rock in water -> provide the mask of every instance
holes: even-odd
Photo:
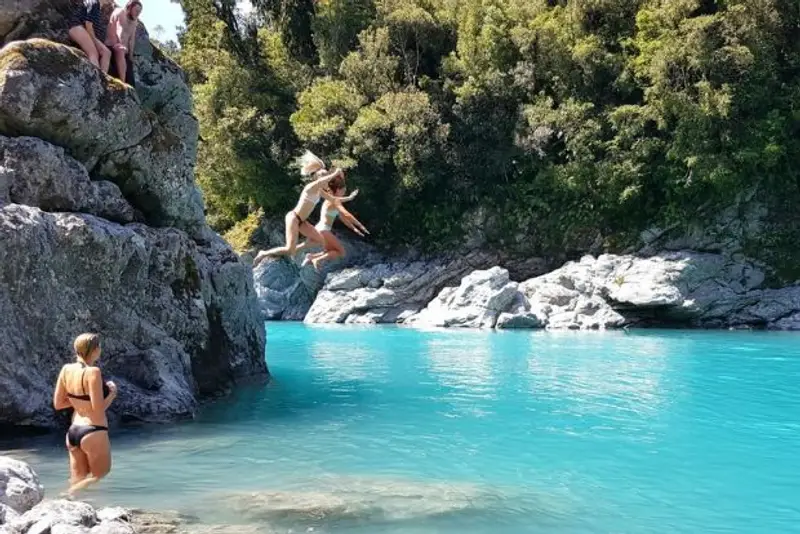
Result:
[[[0,520],[0,524],[26,512],[41,502],[44,496],[44,490],[36,473],[24,462],[0,455],[0,512],[3,516]]]
[[[264,357],[265,335],[250,269],[239,260],[227,244],[207,227],[193,171],[197,142],[197,123],[191,115],[191,95],[178,67],[149,47],[149,55],[136,55],[143,66],[143,100],[134,89],[98,72],[77,49],[40,39],[12,42],[0,50],[0,349],[5,355],[0,361],[0,423],[51,427],[58,422],[52,407],[52,392],[59,367],[71,359],[71,341],[82,332],[95,331],[103,335],[104,354],[99,363],[108,377],[118,382],[120,394],[111,409],[111,416],[161,422],[193,414],[198,396],[224,392],[235,380],[268,376]],[[23,21],[41,16],[57,18],[68,11],[68,0],[26,1],[0,9],[0,30],[20,38],[33,31]]]
[[[487,270],[474,272],[463,278],[458,288],[444,288],[438,296],[419,314],[405,322],[411,324],[449,327],[453,326],[479,328],[493,328],[500,314],[509,307],[518,295],[517,283],[510,281],[508,270],[497,267]]]
[[[148,420],[163,420],[192,414],[195,406],[194,392],[211,393],[226,387],[235,379],[265,373],[262,348],[264,333],[247,268],[217,240],[200,247],[177,229],[154,229],[137,223],[123,227],[93,216],[43,212],[36,208],[11,204],[0,209],[0,335],[0,349],[7,356],[0,361],[0,421],[45,426],[55,424],[52,402],[52,388],[60,366],[70,360],[71,340],[83,330],[102,333],[105,353],[99,364],[118,382],[120,394],[111,409],[126,417]]]
[[[308,323],[401,323],[422,310],[444,287],[457,282],[476,267],[495,260],[493,255],[476,252],[465,256],[445,257],[428,260],[424,259],[386,263],[377,263],[368,266],[348,268],[329,275],[304,320]]]

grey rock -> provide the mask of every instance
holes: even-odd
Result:
[[[193,110],[191,90],[187,83],[185,74],[182,69],[151,43],[146,27],[140,23],[134,48],[136,89],[143,106],[157,114],[161,122],[182,140],[186,146],[186,157],[193,162],[196,156],[199,125],[193,114]]]
[[[120,521],[105,521],[91,528],[90,534],[137,534],[136,531],[132,525],[126,522]]]
[[[46,211],[61,211],[90,213],[114,221],[125,223],[135,221],[135,212],[115,184],[103,181],[92,182],[85,168],[78,162],[66,154],[64,149],[37,138],[27,137],[12,138],[0,136],[0,202],[21,204],[38,207]]]
[[[10,524],[11,530],[22,533],[43,533],[52,532],[56,529],[65,533],[81,532],[98,524],[98,519],[92,506],[83,502],[58,499],[60,500],[45,500],[26,512],[19,518]]]
[[[86,534],[89,532],[95,532],[99,525],[92,528],[91,530],[85,527],[72,525],[68,524],[55,524],[50,527],[49,534]]]
[[[489,267],[488,263],[496,259],[495,255],[479,252],[475,252],[464,256],[444,257],[430,259],[402,260],[348,268],[329,274],[322,289],[317,295],[304,320],[308,323],[402,323],[427,306],[444,287],[459,283],[461,278],[476,268]]]
[[[119,385],[119,395],[110,409],[111,415],[160,422],[194,414],[197,396],[226,391],[234,381],[248,377],[267,377],[264,356],[265,336],[248,270],[219,238],[198,245],[176,229],[155,229],[139,224],[121,226],[90,215],[46,213],[34,208],[11,204],[0,208],[0,349],[9,356],[0,361],[0,422],[50,427],[58,424],[51,405],[54,382],[61,365],[70,360],[72,338],[84,331],[98,331],[104,338],[104,353],[99,366]]]
[[[104,522],[118,521],[127,522],[131,521],[132,514],[131,510],[120,507],[106,507],[96,511],[97,516],[99,521]]]
[[[417,315],[406,320],[407,324],[447,327],[454,326],[476,328],[493,328],[497,322],[498,316],[516,300],[519,293],[517,289],[518,283],[510,281],[508,271],[499,267],[494,267],[488,270],[475,271],[463,278],[459,286],[444,288],[437,297],[423,310]]]
[[[2,527],[4,524],[12,522],[18,518],[20,514],[10,507],[4,504],[0,503],[0,534],[5,532]]]
[[[790,318],[800,310],[800,287],[789,287],[778,290],[758,289],[765,277],[760,267],[742,257],[729,257],[721,254],[678,251],[646,257],[603,255],[597,258],[587,256],[576,262],[571,262],[546,275],[529,280],[520,285],[520,289],[532,306],[544,311],[544,323],[548,329],[583,329],[614,328],[629,325],[678,325],[700,327],[741,327],[746,326],[793,329],[795,324]]]
[[[145,214],[148,223],[157,226],[173,226],[184,230],[196,237],[205,229],[202,195],[194,182],[193,166],[195,160],[189,159],[183,140],[165,127],[154,121],[151,134],[134,146],[110,153],[101,158],[96,174],[116,183],[128,199]]]
[[[137,145],[152,132],[152,117],[141,106],[132,88],[101,74],[83,55],[70,47],[40,39],[12,42],[0,50],[0,133],[13,136],[23,135],[37,137],[67,149],[71,156],[91,168],[98,157]]]
[[[345,235],[336,232],[345,249],[345,257],[323,263],[320,272],[316,271],[311,265],[301,266],[305,253],[319,251],[320,247],[312,247],[298,253],[294,258],[265,258],[261,252],[254,259],[253,275],[259,302],[264,318],[268,320],[285,320],[302,321],[310,308],[318,291],[322,288],[327,275],[364,260],[374,254],[373,248],[359,240],[350,239]],[[283,244],[283,221],[280,225],[267,223],[265,230],[271,245]]]
[[[0,456],[0,504],[6,510],[0,523],[8,521],[18,514],[23,514],[41,502],[44,497],[44,490],[37,475],[27,463],[4,456]]]
[[[14,40],[27,38],[34,35],[60,41],[67,39],[67,30],[65,21],[69,14],[69,0],[14,0],[0,3],[0,45],[6,44]]]

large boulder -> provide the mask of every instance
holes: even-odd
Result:
[[[137,223],[123,226],[89,215],[44,212],[36,208],[11,204],[0,208],[0,350],[7,356],[0,361],[0,422],[46,426],[57,424],[52,407],[53,384],[61,366],[70,360],[69,348],[74,337],[84,331],[96,331],[103,335],[105,354],[100,362],[107,375],[119,382],[120,394],[111,411],[128,419],[164,420],[193,414],[196,394],[224,391],[235,380],[267,373],[263,353],[265,335],[248,270],[218,238],[199,245],[178,229],[154,229]]]
[[[474,271],[462,279],[459,287],[447,287],[420,313],[405,322],[411,324],[444,327],[454,326],[476,328],[492,328],[496,325],[499,315],[511,305],[518,295],[517,282],[510,282],[508,270],[497,267],[491,269]]]
[[[43,40],[36,39],[9,44],[0,51],[0,133],[37,137],[64,148],[99,178],[111,180],[119,186],[128,200],[146,216],[148,224],[181,228],[193,235],[199,235],[205,226],[202,198],[194,182],[194,150],[186,147],[196,142],[196,130],[175,132],[162,124],[156,114],[143,108],[133,88],[102,74],[72,48]]]
[[[70,13],[70,0],[12,0],[0,2],[0,46],[15,40],[24,39],[35,36],[65,42],[68,38],[66,21]]]
[[[91,168],[99,157],[137,145],[151,133],[154,116],[141,106],[132,88],[104,75],[85,59],[85,55],[70,47],[41,39],[12,42],[0,50],[0,130],[4,135],[37,137],[66,148],[71,156]]]
[[[105,181],[91,181],[86,169],[79,163],[65,153],[64,149],[37,138],[27,137],[12,138],[0,136],[0,203],[13,203],[36,206],[48,211],[80,212],[93,214],[110,220],[123,223],[132,222],[136,219],[136,213],[115,184]]]
[[[465,256],[445,257],[429,259],[403,260],[349,268],[329,274],[304,319],[305,323],[401,323],[426,307],[442,288],[456,284],[464,276],[476,268],[486,264],[493,255],[476,252]]]

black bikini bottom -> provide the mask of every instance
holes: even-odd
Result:
[[[94,425],[78,425],[72,424],[67,431],[67,439],[70,446],[76,447],[80,447],[81,440],[87,435],[96,431],[108,431],[108,428],[104,426]]]

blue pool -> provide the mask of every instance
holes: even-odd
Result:
[[[321,327],[269,322],[267,357],[274,380],[267,386],[240,388],[233,397],[206,406],[197,421],[168,426],[130,428],[112,433],[114,464],[112,475],[88,496],[96,503],[182,511],[202,523],[251,525],[264,532],[369,533],[706,533],[800,532],[800,335],[778,333],[649,331],[627,333],[428,331],[398,328],[340,326]],[[15,441],[11,454],[31,461],[53,496],[66,487],[67,466],[60,436]]]

